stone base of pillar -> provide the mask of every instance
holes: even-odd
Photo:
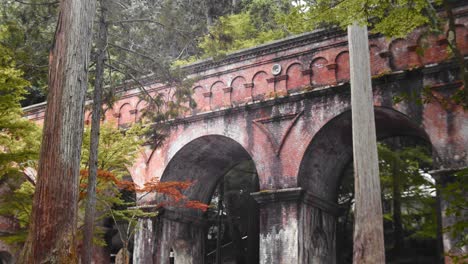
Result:
[[[150,264],[153,263],[153,256],[154,240],[155,242],[154,236],[153,225],[154,219],[148,218],[143,218],[138,220],[138,224],[137,224],[135,233],[134,242],[133,263],[146,263]]]
[[[335,251],[335,225],[338,208],[336,204],[319,198],[305,191],[301,188],[291,188],[287,189],[275,190],[252,193],[253,198],[260,204],[260,264],[274,263],[283,264],[306,264],[310,263],[325,264],[335,263],[336,252]]]
[[[156,237],[154,252],[153,263],[164,264],[169,264],[170,258],[170,253],[172,250],[175,263],[185,264],[198,263],[203,264],[204,262],[205,234],[206,224],[204,219],[200,216],[191,215],[168,210],[164,210],[159,216],[156,226],[155,239]]]

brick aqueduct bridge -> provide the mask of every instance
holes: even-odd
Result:
[[[193,199],[209,202],[219,180],[229,171],[241,162],[250,161],[254,164],[258,177],[258,192],[251,194],[259,204],[259,232],[250,239],[259,245],[259,263],[335,263],[336,245],[337,192],[343,172],[352,159],[349,71],[349,61],[346,33],[339,31],[317,31],[234,53],[219,61],[207,60],[190,65],[186,68],[199,79],[193,89],[193,97],[198,107],[172,123],[168,139],[162,147],[155,150],[146,147],[130,170],[134,182],[141,185],[152,179],[171,180],[196,180],[188,195]],[[377,35],[370,36],[370,48],[377,133],[379,139],[395,136],[414,136],[429,142],[433,147],[434,167],[442,181],[447,174],[468,166],[468,115],[459,106],[441,103],[440,98],[446,98],[460,87],[461,82],[455,78],[457,66],[447,58],[447,40],[442,36],[423,37],[421,31],[416,31],[405,39],[389,40]],[[203,214],[175,209],[166,211],[155,219],[141,219],[136,237],[134,252],[134,263],[169,263],[169,252],[173,249],[177,263],[203,263],[206,232]],[[138,89],[124,91],[113,109],[106,110],[105,119],[121,125],[139,120],[146,103],[140,100]],[[468,7],[457,9],[457,41],[463,53],[468,56]],[[424,104],[417,104],[412,100],[396,102],[394,98],[405,93],[415,93],[420,97],[428,90],[436,98]],[[36,105],[25,109],[28,118],[39,122],[43,119],[44,105]],[[148,84],[148,89],[152,95],[161,93],[170,98],[172,89],[158,84]],[[453,240],[449,237],[443,237],[445,252],[451,249]],[[276,63],[282,68],[274,75],[271,70]],[[416,51],[423,47],[423,55]],[[443,224],[451,220],[443,217]]]

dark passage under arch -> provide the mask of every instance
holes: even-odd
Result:
[[[298,178],[298,184],[312,197],[336,205],[336,212],[340,212],[337,202],[339,188],[345,171],[348,169],[353,157],[352,146],[351,111],[349,110],[332,119],[316,133],[308,147],[301,163]],[[301,223],[299,232],[303,234],[304,238],[300,247],[300,257],[304,263],[336,263],[336,221],[340,213],[325,210],[311,204],[304,204],[301,213]],[[426,142],[430,142],[427,134],[420,126],[405,115],[391,108],[375,107],[376,134],[379,140],[392,137],[413,137]]]
[[[162,215],[157,244],[157,263],[164,263],[169,259],[170,249],[167,245],[171,246],[174,253],[174,261],[184,263],[212,263],[217,254],[223,260],[234,260],[237,264],[249,263],[258,264],[259,234],[258,208],[249,193],[258,191],[258,178],[254,162],[249,154],[242,145],[230,138],[219,135],[210,135],[198,138],[185,145],[176,153],[167,166],[160,181],[192,181],[192,186],[183,193],[190,199],[200,201],[209,204],[210,200],[213,205],[206,213],[190,209],[178,208],[169,208],[170,214],[166,213]],[[222,200],[222,213],[219,215],[219,205]],[[177,215],[177,220],[169,215]],[[218,237],[220,241],[218,245],[215,244]]]

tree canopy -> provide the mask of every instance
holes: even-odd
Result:
[[[38,127],[22,117],[22,111],[20,102],[24,97],[26,93],[26,88],[30,83],[23,78],[23,72],[16,68],[16,63],[13,57],[13,52],[1,43],[7,33],[6,29],[0,26],[0,182],[6,181],[6,177],[18,176],[22,174],[21,170],[32,160],[37,159],[39,146]]]

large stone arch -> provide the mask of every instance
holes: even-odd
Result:
[[[238,142],[228,137],[220,135],[205,135],[194,139],[184,145],[173,155],[165,168],[160,181],[192,181],[193,185],[184,193],[189,199],[201,201],[208,204],[217,186],[218,182],[234,168],[240,164],[253,161],[246,149]],[[183,208],[168,208],[155,223],[153,263],[168,263],[170,251],[174,251],[176,260],[180,263],[203,263],[206,254],[204,242],[206,234],[207,223],[202,211]],[[258,232],[248,238],[258,245]],[[255,191],[258,191],[258,178],[257,178]],[[251,213],[257,215],[256,211]]]
[[[251,160],[251,157],[241,144],[228,137],[220,135],[206,135],[195,139],[181,148],[172,158],[166,167],[160,181],[184,181],[188,180],[195,181],[186,194],[189,198],[208,203],[217,181],[228,172],[232,168],[240,162]]]
[[[336,195],[336,187],[339,181],[339,177],[345,165],[349,163],[352,158],[351,110],[346,110],[329,121],[315,134],[306,151],[303,158],[299,170],[298,181],[299,186],[310,191],[323,198],[332,201]],[[376,131],[378,139],[382,139],[395,136],[412,136],[430,142],[429,137],[425,131],[404,114],[391,108],[381,107],[375,107],[375,111]]]
[[[138,167],[137,164],[131,168],[131,173],[136,183],[143,185],[145,181],[149,181],[155,179],[162,179],[166,169],[177,153],[192,142],[202,137],[209,136],[218,136],[228,138],[243,147],[252,159],[256,167],[262,189],[271,176],[270,167],[265,165],[259,166],[266,160],[270,160],[276,157],[274,150],[264,133],[255,127],[254,123],[250,117],[240,114],[229,119],[221,118],[216,118],[192,125],[193,126],[181,125],[173,126],[164,145],[154,150],[145,147],[145,155],[139,155]],[[240,131],[250,131],[247,133],[240,133]]]
[[[336,202],[338,190],[343,172],[352,160],[351,110],[346,110],[329,121],[315,134],[308,147],[301,162],[298,175],[298,185],[304,192],[303,201],[299,215],[299,233],[303,236],[299,243],[299,259],[304,263],[335,263],[336,259],[335,245],[336,237],[335,227],[338,210]],[[377,138],[382,139],[397,136],[407,136],[416,137],[430,143],[429,135],[406,115],[391,108],[375,107],[375,117]]]

